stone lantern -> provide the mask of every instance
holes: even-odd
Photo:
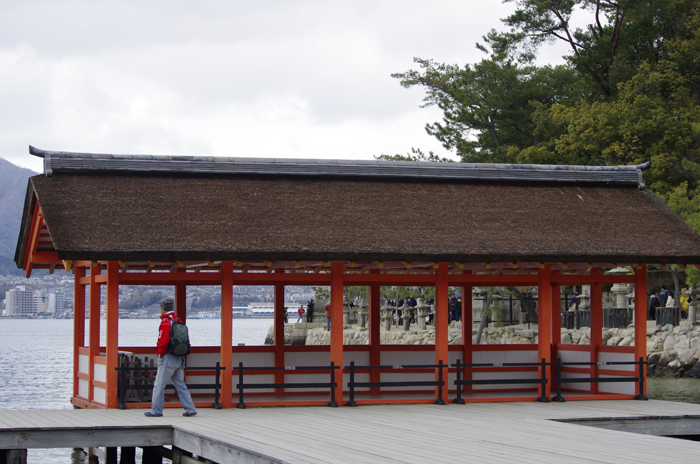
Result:
[[[427,326],[427,321],[428,315],[427,311],[430,305],[425,304],[425,299],[421,298],[417,302],[416,311],[417,309],[417,316],[416,316],[418,324],[419,329],[425,330]]]
[[[368,314],[368,304],[364,300],[360,300],[357,306],[357,315],[358,323],[360,328],[366,328],[366,322]]]
[[[629,310],[628,298],[630,297],[631,285],[619,283],[615,283],[611,288],[611,292],[615,294],[615,308],[617,308]],[[628,275],[634,272],[626,268],[619,266],[605,273],[608,275]],[[631,325],[634,325],[635,321],[635,311],[632,309]]]
[[[620,283],[616,283],[612,286],[611,290],[615,295],[615,308],[628,308],[627,300],[630,289],[628,285]],[[607,272],[607,275],[628,275],[632,273],[629,269],[622,267],[617,267]]]
[[[385,302],[384,306],[381,307],[381,311],[382,321],[385,330],[390,331],[392,326],[393,318],[393,307],[387,304],[389,302]]]
[[[413,308],[406,300],[403,305],[400,309],[402,310],[402,314],[401,318],[403,319],[403,330],[405,331],[409,331],[410,325],[410,321],[412,317],[412,312]]]
[[[350,325],[350,303],[346,298],[343,302],[343,325],[348,326],[346,325]]]
[[[700,287],[696,287],[688,290],[689,295],[691,300],[688,304],[689,305],[688,316],[688,320],[691,324],[696,321],[696,308],[698,299],[700,299]]]

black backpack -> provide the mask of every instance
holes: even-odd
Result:
[[[191,345],[190,344],[188,329],[184,323],[178,322],[171,317],[170,340],[168,348],[168,353],[179,356],[185,356],[189,354]]]

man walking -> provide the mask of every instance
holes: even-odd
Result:
[[[193,401],[184,381],[185,358],[168,352],[170,341],[170,330],[173,321],[182,322],[174,313],[174,299],[167,297],[160,301],[161,321],[156,352],[158,359],[158,368],[152,394],[152,406],[150,411],[143,414],[148,417],[159,417],[163,415],[164,391],[167,382],[172,379],[180,401],[185,411],[182,416],[189,417],[197,414]]]

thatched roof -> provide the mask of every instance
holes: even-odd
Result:
[[[640,187],[640,168],[515,168],[497,165],[444,166],[452,174],[457,166],[470,175],[445,175],[435,163],[427,163],[421,175],[421,162],[393,166],[419,175],[392,175],[392,162],[371,162],[352,173],[309,172],[300,160],[286,161],[287,167],[258,172],[224,172],[227,170],[164,169],[177,158],[147,157],[158,162],[160,169],[136,168],[131,160],[108,158],[92,155],[53,155],[51,161],[83,160],[83,167],[49,166],[51,176],[40,175],[30,178],[24,227],[20,234],[16,262],[22,267],[29,230],[31,198],[36,198],[45,219],[53,248],[61,259],[138,261],[247,260],[333,261],[470,262],[700,263],[700,236],[652,193]],[[599,173],[586,178],[556,178],[557,172]],[[275,161],[256,160],[259,168],[272,165]],[[323,166],[344,166],[343,162],[314,163]],[[478,178],[478,168],[490,173]]]

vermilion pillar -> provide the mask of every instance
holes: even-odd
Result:
[[[473,304],[472,297],[473,287],[469,285],[462,286],[462,330],[463,352],[462,363],[467,364],[471,364],[473,360],[472,329],[473,321]],[[473,368],[467,367],[464,372],[464,378],[471,381]],[[466,385],[462,387],[464,392],[472,392],[472,385]],[[471,270],[467,272],[471,275]]]
[[[439,263],[437,267],[435,289],[435,318],[434,322],[435,326],[435,363],[438,364],[441,360],[444,365],[449,363],[448,354],[448,325],[449,321],[448,314],[449,310],[448,293],[448,271],[449,271],[447,263]],[[448,395],[447,374],[447,368],[443,372],[443,378],[446,382],[442,388],[442,397],[446,400]],[[439,374],[436,371],[436,381]],[[436,400],[438,391],[436,387]]]
[[[634,268],[635,276],[635,305],[634,309],[635,325],[635,362],[642,358],[646,361],[646,314],[647,308],[646,304],[647,294],[647,272],[646,265],[642,265]],[[646,389],[647,383],[644,381],[644,391],[636,391],[640,395],[646,395]]]
[[[339,406],[342,405],[343,391],[343,384],[342,380],[343,372],[343,288],[343,262],[332,262],[331,267],[331,286],[330,291],[331,303],[330,360],[336,366],[340,366],[340,369],[336,370],[335,378],[338,386],[335,391],[335,396],[334,400]]]
[[[602,285],[599,280],[591,284],[591,302],[590,315],[591,319],[590,336],[591,362],[596,363],[599,361],[599,351],[602,344],[602,336],[603,320],[602,311],[603,307],[602,300]],[[602,269],[596,268],[591,270],[591,276],[598,278],[602,277]],[[591,367],[591,377],[598,378],[598,366],[594,363]],[[591,393],[595,394],[598,393],[598,382],[591,382]]]
[[[89,388],[88,399],[91,403],[94,399],[95,364],[96,360],[100,353],[100,285],[95,281],[100,272],[100,267],[96,262],[92,262],[90,266],[89,299],[89,351]]]
[[[231,261],[224,261],[221,265],[221,337],[220,358],[221,366],[225,369],[221,377],[221,403],[223,408],[230,408],[232,404],[232,376],[233,372],[232,359],[233,333],[232,335],[232,311],[233,289],[233,266]]]
[[[118,262],[110,260],[107,265],[106,298],[106,383],[107,387],[106,396],[106,404],[108,408],[116,408],[118,399],[117,392],[117,382],[118,352],[119,348],[118,344],[119,322],[119,269]]]
[[[283,367],[285,364],[284,339],[284,328],[285,324],[284,320],[285,288],[284,284],[280,283],[275,283],[274,290],[274,318],[273,322],[274,344],[274,362],[275,367]],[[279,384],[284,383],[285,370],[275,370],[275,383]],[[276,393],[281,394],[284,392],[284,388],[275,389]],[[285,270],[276,270],[275,272],[283,272]]]
[[[74,269],[74,323],[73,321],[74,330],[73,373],[74,371],[73,397],[79,396],[79,382],[78,373],[80,369],[79,361],[80,357],[79,349],[85,346],[85,285],[81,280],[86,275],[85,267],[77,265]]]
[[[552,360],[556,360],[558,357],[558,347],[561,343],[561,286],[557,284],[552,286],[552,324],[551,328],[552,336]],[[556,371],[556,366],[552,365],[550,368],[550,378],[554,380]],[[555,278],[560,275],[560,271],[553,271],[552,274]],[[550,385],[550,390],[556,388],[556,384],[552,383]]]
[[[187,286],[186,282],[178,280],[175,284],[175,293],[174,297],[175,303],[175,312],[177,317],[181,319],[183,323],[186,323],[187,315]],[[176,271],[177,274],[184,274],[186,271],[186,269],[182,267],[178,267]]]
[[[551,268],[550,264],[546,264],[541,267],[539,274],[540,280],[538,288],[538,362],[544,359],[547,363],[551,362],[552,344],[552,303],[553,305],[552,297]],[[547,379],[547,385],[551,385],[551,370],[545,369],[545,375]],[[538,373],[542,376],[542,371]]]
[[[369,320],[368,324],[369,336],[369,347],[370,365],[375,366],[381,365],[381,341],[380,332],[381,328],[380,293],[380,285],[377,283],[371,283],[369,289]],[[370,369],[370,382],[380,382],[380,373],[378,369]],[[370,387],[371,393],[379,393],[379,387]],[[379,270],[372,270],[371,273],[378,274]]]

